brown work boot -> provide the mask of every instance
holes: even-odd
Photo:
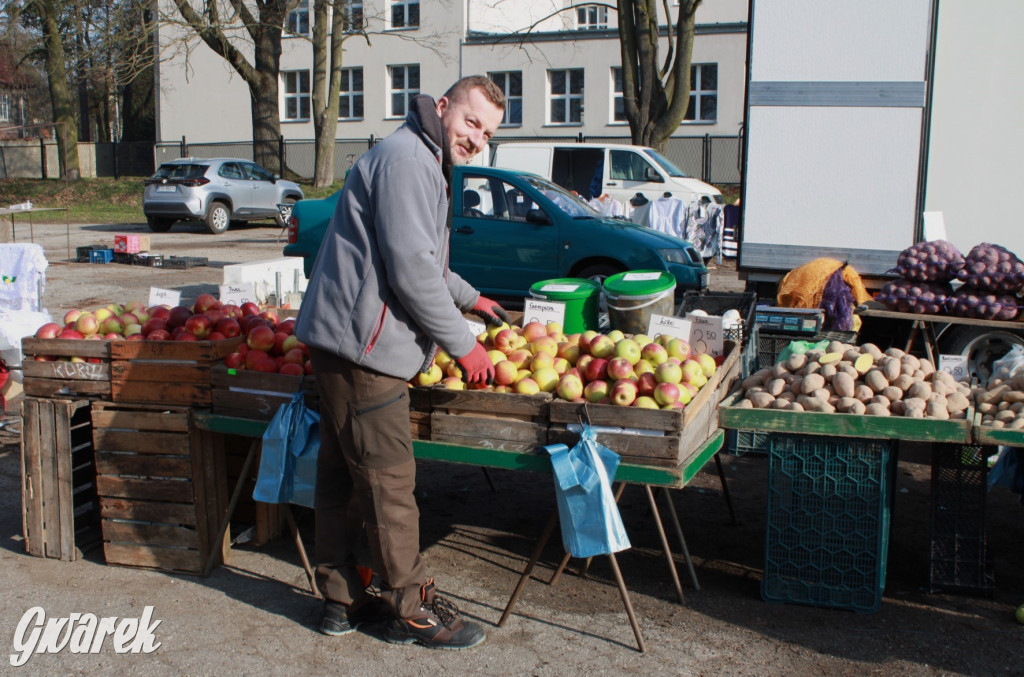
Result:
[[[483,643],[486,638],[485,632],[478,624],[460,619],[457,607],[452,603],[436,595],[436,588],[432,578],[421,590],[421,606],[417,614],[409,618],[393,618],[386,627],[385,638],[389,643],[406,644],[418,643],[429,648],[456,650],[468,649]]]

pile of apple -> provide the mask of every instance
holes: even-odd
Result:
[[[313,374],[313,368],[308,349],[293,333],[295,321],[292,317],[279,322],[277,316],[273,311],[264,311],[256,316],[250,316],[242,319],[242,331],[245,337],[245,342],[241,343],[235,351],[225,357],[225,365],[229,368],[298,376]]]
[[[649,408],[683,409],[716,371],[720,361],[707,354],[692,354],[689,344],[683,340],[661,334],[655,341],[644,335],[627,335],[617,330],[602,334],[595,331],[566,335],[558,323],[529,322],[521,328],[504,325],[489,328],[478,336],[495,366],[494,385],[464,384],[458,362],[443,351],[438,351],[428,371],[417,374],[412,383],[418,386],[442,385],[453,389],[480,389],[503,393],[536,394],[544,391],[567,401]]]

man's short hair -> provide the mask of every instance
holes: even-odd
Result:
[[[480,75],[473,75],[464,77],[455,82],[444,94],[450,101],[454,101],[466,95],[472,88],[479,88],[488,100],[503,111],[506,105],[504,93],[490,78]]]

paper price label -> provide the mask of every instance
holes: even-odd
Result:
[[[653,340],[656,340],[659,335],[666,335],[689,342],[692,326],[689,320],[677,317],[652,314],[649,324],[647,335]]]
[[[719,316],[699,316],[690,314],[685,318],[692,323],[690,338],[691,349],[697,354],[706,352],[715,357],[721,356],[724,352],[723,333],[723,318]]]
[[[470,331],[474,336],[478,336],[486,331],[487,327],[484,323],[474,320],[466,319],[467,325]]]
[[[149,297],[149,306],[160,305],[167,305],[173,307],[179,305],[181,294],[180,290],[173,290],[151,287]]]
[[[542,292],[563,292],[565,293],[577,291],[579,289],[579,285],[573,284],[566,284],[554,283],[545,285],[539,290]]]
[[[219,286],[219,299],[222,304],[228,304],[240,306],[244,303],[251,302],[256,302],[255,285],[251,282],[245,283],[223,284]]]
[[[939,355],[939,370],[950,374],[958,381],[968,381],[970,377],[967,360],[967,356],[961,355]]]
[[[625,273],[621,279],[624,281],[650,281],[657,280],[661,278],[662,273],[658,272],[646,272],[642,273],[636,272],[628,272],[630,273]]]
[[[522,321],[524,327],[528,322],[536,321],[545,325],[550,322],[554,322],[564,326],[565,312],[565,302],[534,299],[526,299],[524,302],[524,308]]]

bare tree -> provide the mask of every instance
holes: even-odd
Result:
[[[314,143],[315,153],[313,186],[322,187],[332,185],[334,178],[334,146],[338,119],[343,46],[348,27],[348,7],[350,0],[314,0],[313,45],[312,111],[314,126]]]

